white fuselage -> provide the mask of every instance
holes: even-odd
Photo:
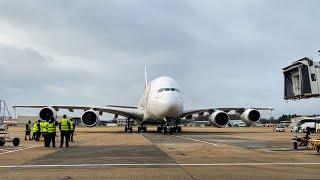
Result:
[[[162,121],[170,119],[179,117],[183,112],[184,101],[180,89],[180,87],[177,82],[173,79],[169,77],[159,77],[149,83],[147,87],[143,97],[138,107],[144,111],[144,121]]]

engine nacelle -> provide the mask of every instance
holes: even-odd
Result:
[[[254,109],[248,109],[244,111],[241,115],[241,120],[247,124],[251,125],[252,124],[256,123],[260,121],[260,118],[261,116],[259,111]]]
[[[88,127],[93,127],[98,124],[98,123],[100,120],[99,114],[95,111],[91,110],[88,110],[84,112],[81,119],[83,124],[87,126]]]
[[[214,113],[209,116],[209,119],[212,125],[219,128],[222,128],[227,126],[229,122],[229,115],[226,113],[222,111],[215,111]]]
[[[57,117],[57,113],[55,109],[51,107],[44,107],[46,108],[42,108],[39,113],[40,118],[43,120],[49,121],[52,118],[54,118],[56,121]]]

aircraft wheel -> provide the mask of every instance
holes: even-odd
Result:
[[[167,132],[167,127],[163,127],[163,134],[166,134]]]
[[[5,142],[5,138],[1,137],[0,140],[0,146],[4,146],[6,141]]]
[[[170,135],[172,135],[174,131],[174,128],[172,127],[170,127],[169,130]]]
[[[20,139],[18,138],[14,138],[13,141],[13,145],[15,146],[19,146],[20,142]]]
[[[180,133],[182,132],[182,128],[181,127],[177,127],[177,132]]]
[[[147,132],[147,127],[142,127],[143,132]]]
[[[162,130],[162,128],[158,126],[157,129],[157,133],[160,133]]]
[[[294,142],[293,146],[294,144],[294,150],[298,150],[298,142]]]
[[[125,132],[128,132],[128,128],[126,126],[125,128]]]

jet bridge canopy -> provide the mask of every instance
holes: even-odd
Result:
[[[315,62],[310,59],[306,57],[294,62],[290,65],[282,69],[283,70],[284,80],[284,99],[289,100],[297,99],[301,99],[313,97],[320,97],[319,86],[320,71],[319,67],[320,64]]]

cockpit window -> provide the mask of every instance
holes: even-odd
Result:
[[[179,93],[180,93],[180,90],[179,90],[175,88],[162,88],[158,90],[158,93],[160,93],[164,91],[175,91]]]
[[[164,88],[162,88],[158,90],[158,93],[163,92]]]

